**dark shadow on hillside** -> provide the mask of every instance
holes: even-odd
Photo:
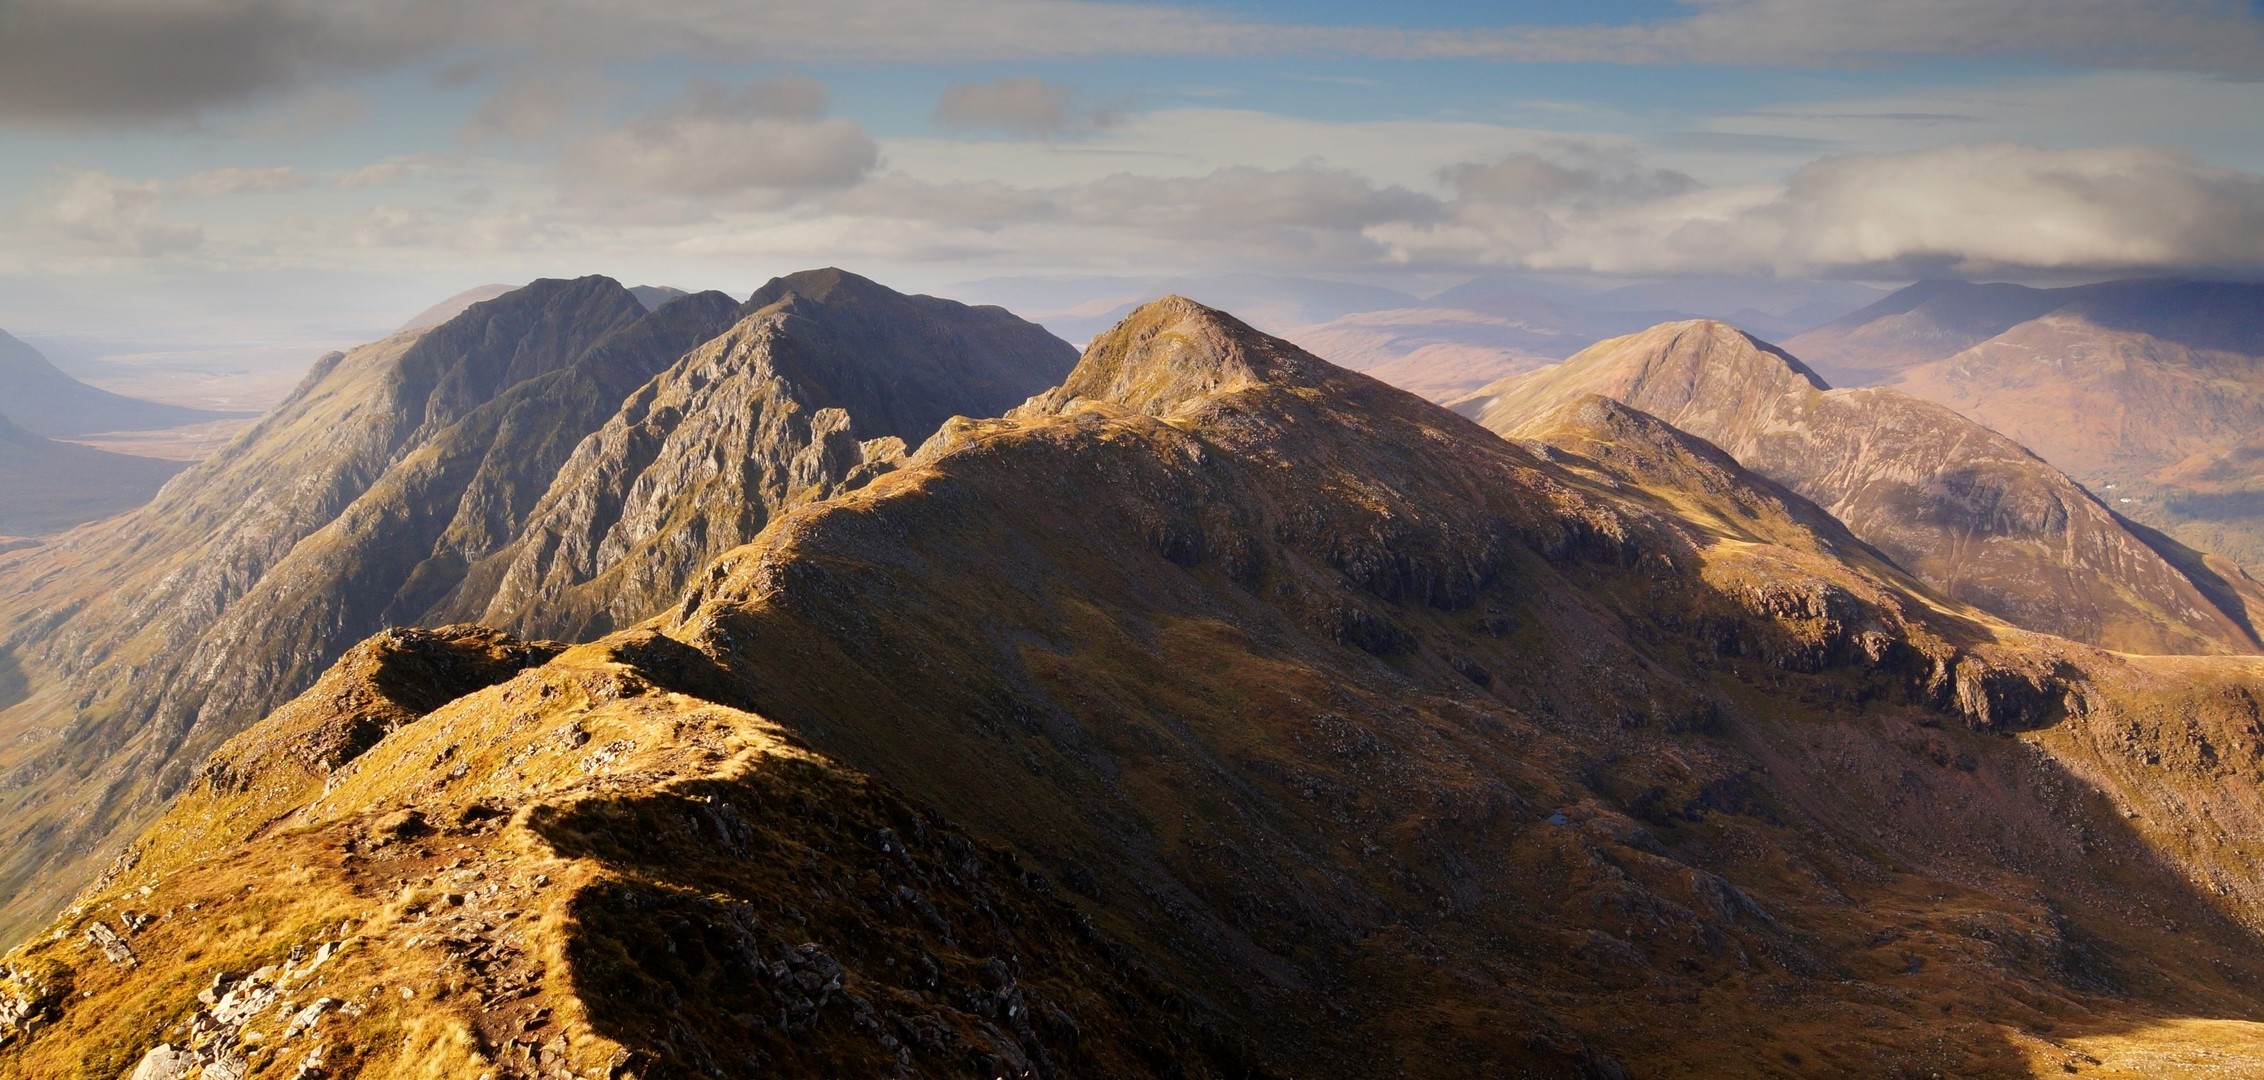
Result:
[[[2217,610],[2238,626],[2253,640],[2264,644],[2250,618],[2246,607],[2233,584],[2207,565],[2205,553],[2185,545],[2165,533],[2115,513],[2115,519],[2140,540],[2159,554],[2189,580]]]
[[[566,951],[596,1030],[639,1051],[639,1076],[776,1075],[844,1076],[1259,1077],[1270,1075],[1222,1032],[1216,1014],[1174,993],[1016,861],[863,782],[810,762],[774,759],[743,779],[693,783],[659,794],[537,809],[529,824],[567,856],[595,859],[613,873],[572,901],[576,932]]]
[[[20,663],[11,651],[0,647],[0,709],[9,708],[27,699],[30,691],[29,680]]]

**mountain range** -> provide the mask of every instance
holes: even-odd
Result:
[[[1789,340],[1786,345],[1837,384],[1887,386],[1948,406],[2029,447],[2107,499],[2118,511],[2182,540],[2253,566],[2264,562],[2264,460],[2256,441],[2264,415],[2264,284],[2147,280],[2043,290],[2008,284],[1918,283],[1860,311]]]
[[[1525,424],[1582,394],[1609,396],[1712,443],[1749,468],[1801,493],[1940,594],[2021,625],[2110,648],[2136,652],[2257,652],[2257,613],[2264,613],[2264,591],[2229,561],[2210,557],[2126,519],[2021,445],[1946,407],[1887,388],[1832,389],[1801,361],[1724,323],[1703,320],[1668,324],[1597,344],[1561,364],[1495,383],[1454,406],[1502,435],[1521,438]]]
[[[545,280],[471,307],[444,324],[322,359],[288,400],[212,458],[191,467],[147,505],[98,527],[5,558],[6,649],[47,688],[0,715],[16,749],[0,762],[0,794],[9,808],[0,865],[6,919],[26,918],[74,887],[71,866],[103,855],[106,838],[149,817],[218,743],[308,685],[351,644],[385,627],[476,614],[509,627],[595,635],[670,603],[713,556],[749,540],[779,510],[869,481],[952,413],[995,414],[1059,380],[1075,350],[1005,312],[897,294],[830,270],[776,280],[742,304],[715,292],[682,297],[653,310],[611,279]]]
[[[135,514],[0,562],[9,650],[31,689],[4,713],[10,917],[23,943],[0,963],[0,1074],[47,1077],[953,1075],[1082,1077],[2174,1074],[2264,1068],[2264,875],[2251,849],[2264,824],[2264,662],[2243,620],[2251,585],[2125,519],[1998,432],[1892,389],[1836,390],[1793,356],[1716,321],[1680,321],[1602,344],[1444,408],[1179,296],[1144,304],[1075,352],[1023,320],[819,270],[776,280],[745,302],[698,293],[650,310],[608,278],[540,282],[320,364],[289,403]]]

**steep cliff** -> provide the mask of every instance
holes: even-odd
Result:
[[[1859,372],[1865,380],[1943,404],[2028,446],[2099,494],[2120,512],[2201,548],[2253,565],[2264,562],[2264,475],[2249,444],[2264,423],[2264,285],[2224,282],[2128,281],[2057,290],[2025,290],[2031,301],[2004,314],[2029,316],[2006,325],[2002,317],[1976,325],[1977,334],[1942,339],[1932,347],[1906,321],[1954,299],[2013,286],[1942,286],[1909,316],[1862,319],[1795,339],[1823,356],[1861,358],[1865,343],[1907,354],[1894,365]]]

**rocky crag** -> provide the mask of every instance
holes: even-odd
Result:
[[[1000,419],[952,422],[871,484],[786,510],[657,618],[568,650],[468,627],[375,638],[276,716],[236,737],[82,901],[7,959],[0,980],[0,1074],[69,1077],[197,1067],[239,1076],[1148,1075],[2172,1075],[2264,1065],[2264,876],[2258,874],[2261,660],[2123,655],[2025,631],[1939,598],[1812,504],[1658,418],[1594,396],[1530,417],[1534,443],[1518,443],[1183,300],[1163,300],[1096,340],[1064,384]]]

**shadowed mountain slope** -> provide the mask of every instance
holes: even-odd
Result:
[[[670,615],[562,653],[468,630],[371,642],[309,694],[232,744],[104,881],[0,972],[0,1072],[109,1078],[155,1060],[287,1076],[310,1060],[351,1075],[906,1075],[917,1076],[2028,1075],[2097,1068],[2167,1074],[2264,1063],[2259,861],[2259,660],[2113,655],[1945,608],[1813,508],[1650,417],[1583,397],[1532,421],[1567,445],[1541,454],[1184,300],[1150,304],[1095,341],[1067,383],[1001,419],[950,423],[900,467],[859,489],[790,510],[717,562]],[[407,654],[467,657],[470,692],[437,708],[393,697],[381,672]],[[361,715],[390,730],[357,756],[326,749]]]
[[[56,367],[30,345],[0,331],[0,404],[20,427],[37,435],[66,436],[103,432],[169,428],[247,414],[208,411],[128,397],[82,383]]]
[[[19,427],[5,415],[0,415],[0,537],[36,537],[57,533],[82,524],[119,514],[145,502],[185,463],[132,456],[47,439]]]
[[[11,809],[0,881],[6,917],[20,920],[68,893],[112,831],[147,818],[218,742],[309,684],[351,643],[389,624],[439,624],[450,604],[516,623],[509,600],[495,596],[531,535],[550,536],[577,521],[560,506],[630,506],[629,526],[714,515],[714,529],[670,529],[654,548],[602,549],[586,565],[607,578],[582,590],[589,607],[576,621],[530,612],[525,620],[604,630],[664,606],[708,555],[754,534],[771,508],[870,479],[841,403],[871,410],[874,428],[916,437],[957,410],[997,411],[1050,384],[1074,362],[1074,350],[1004,312],[898,296],[869,282],[828,271],[781,280],[767,293],[832,296],[837,304],[764,295],[744,306],[713,292],[678,298],[652,311],[610,278],[546,281],[470,307],[443,325],[324,360],[286,404],[146,508],[100,531],[9,557],[0,570],[10,649],[39,689],[0,714],[0,730],[24,735],[0,761],[0,795]],[[758,394],[696,358],[673,382],[665,375],[725,330],[777,324],[783,306],[801,314],[773,335],[813,359]],[[670,452],[624,472],[603,453],[607,432],[648,431],[650,395],[688,379],[705,393]],[[756,443],[729,444],[730,431],[771,432]],[[608,489],[608,479],[643,477],[646,487]],[[876,311],[895,336],[868,324]]]
[[[1606,395],[1709,441],[1746,466],[1813,500],[1890,558],[1945,595],[2022,626],[2133,652],[2255,652],[2258,647],[2249,610],[2264,594],[2236,570],[2121,519],[2085,490],[2020,446],[1948,409],[1886,389],[1831,390],[1799,361],[1722,323],[1699,321],[1669,324],[1598,344],[1558,366],[1502,381],[1455,406],[1504,435],[1581,394]]]

